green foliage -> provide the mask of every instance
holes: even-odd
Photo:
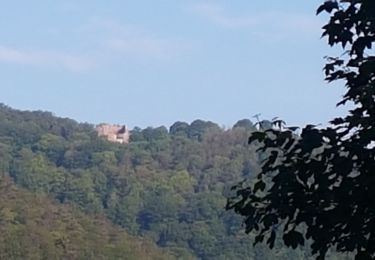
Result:
[[[218,130],[221,128],[216,124],[210,121],[206,122],[202,120],[194,120],[190,125],[188,129],[188,137],[194,139],[201,141],[203,137],[204,134],[209,130],[215,129]]]
[[[242,127],[246,129],[252,130],[256,130],[255,127],[252,122],[248,119],[243,119],[241,120],[240,120],[234,124],[233,128]]]
[[[97,137],[91,128],[66,119],[56,118],[47,113],[22,112],[4,107],[0,107],[0,136],[1,176],[11,176],[16,184],[32,192],[29,200],[22,202],[24,190],[12,196],[21,211],[25,203],[29,205],[22,217],[22,223],[36,219],[49,221],[47,212],[53,212],[44,196],[48,196],[63,205],[52,204],[57,208],[74,208],[74,214],[56,215],[54,221],[72,221],[73,228],[51,228],[42,221],[39,225],[45,225],[45,229],[37,227],[28,230],[10,228],[7,236],[12,238],[6,244],[11,250],[0,248],[0,254],[4,250],[10,254],[14,249],[15,259],[31,254],[27,259],[40,259],[42,252],[35,250],[35,258],[30,247],[21,243],[30,243],[25,234],[33,234],[39,240],[46,241],[44,247],[54,253],[46,258],[56,259],[65,254],[63,249],[57,249],[51,241],[73,241],[76,259],[100,259],[101,254],[103,259],[132,259],[133,248],[138,249],[140,244],[151,259],[168,258],[164,253],[154,252],[153,244],[145,241],[150,240],[158,246],[166,249],[178,259],[300,259],[304,250],[289,250],[276,239],[275,243],[276,253],[262,246],[252,247],[252,238],[241,233],[241,217],[225,210],[226,197],[231,194],[230,187],[244,178],[253,176],[258,167],[259,154],[247,145],[247,138],[253,130],[248,121],[230,130],[223,130],[213,123],[197,120],[191,124],[175,123],[169,134],[164,127],[132,130],[135,135],[127,145],[111,143]],[[104,216],[119,229],[123,228],[141,242],[133,244],[132,239],[122,239],[111,225],[93,222],[93,216]],[[9,222],[20,221],[14,208],[8,206],[0,209],[0,214]],[[6,129],[17,128],[20,123],[25,128],[15,136]],[[92,217],[84,217],[86,224],[81,224],[82,211]],[[103,244],[95,244],[103,234]],[[55,131],[62,128],[71,130],[65,132]],[[134,259],[147,259],[147,256],[138,256]],[[42,198],[39,205],[33,198]],[[49,120],[52,127],[44,127]],[[35,215],[31,212],[27,209],[35,209]],[[45,204],[44,211],[39,207]],[[46,213],[48,218],[40,216]]]
[[[57,205],[45,196],[40,195],[16,188],[8,178],[1,178],[0,183],[0,230],[1,234],[0,241],[0,259],[119,259],[173,259],[173,257],[158,249],[151,242],[136,240],[117,227],[112,226],[108,221],[100,217],[88,217],[69,205]]]
[[[180,135],[186,137],[188,136],[189,132],[189,124],[185,122],[176,122],[170,127],[169,132],[171,135],[175,136]]]
[[[319,259],[323,259],[329,249],[335,249],[340,252],[353,252],[357,259],[370,259],[375,257],[375,191],[374,187],[375,181],[374,168],[375,148],[374,144],[375,136],[375,56],[371,48],[375,40],[375,2],[370,0],[344,1],[327,1],[317,9],[319,14],[324,11],[330,13],[330,20],[323,28],[323,35],[331,46],[340,45],[345,53],[339,57],[329,57],[324,68],[326,80],[330,82],[338,80],[344,81],[347,91],[338,105],[342,105],[349,102],[354,106],[347,116],[334,119],[328,127],[324,128],[308,125],[301,130],[300,134],[295,133],[296,127],[287,128],[279,120],[274,128],[253,133],[250,137],[249,142],[256,145],[266,157],[257,178],[253,183],[243,183],[235,187],[236,196],[228,202],[228,208],[245,217],[246,231],[256,233],[255,242],[266,242],[272,249],[278,233],[283,233],[282,239],[287,246],[295,248],[309,240],[312,251]]]

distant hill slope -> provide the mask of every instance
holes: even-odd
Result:
[[[97,260],[105,253],[111,254],[137,256],[144,253],[144,258],[158,259],[165,257],[160,251],[155,250],[152,244],[144,241],[150,240],[179,259],[210,259],[214,260],[241,259],[305,259],[310,255],[306,247],[295,250],[287,249],[277,240],[274,252],[261,245],[253,248],[252,236],[244,233],[241,224],[242,220],[238,215],[225,211],[226,197],[231,194],[230,187],[245,178],[251,178],[257,170],[259,161],[264,155],[257,153],[254,147],[247,146],[247,139],[254,127],[249,119],[240,120],[230,129],[223,129],[213,122],[197,120],[191,123],[177,122],[168,129],[164,127],[135,128],[131,131],[130,143],[125,145],[112,143],[98,137],[92,124],[79,124],[73,120],[55,117],[51,113],[20,111],[1,105],[0,110],[0,177],[11,178],[16,185],[30,191],[9,192],[14,196],[6,198],[14,204],[24,205],[25,211],[7,204],[5,212],[12,223],[13,210],[21,210],[24,219],[34,220],[24,223],[10,235],[23,237],[18,243],[8,245],[12,240],[1,240],[0,252],[31,254],[31,251],[18,251],[23,247],[31,249],[36,241],[59,254],[82,251],[88,253],[92,249]],[[90,216],[95,215],[105,216],[115,227],[83,215],[77,211],[65,208],[65,204],[71,205]],[[51,222],[51,226],[36,228],[44,218]],[[48,196],[64,207],[59,210],[56,204],[48,202],[43,196]],[[126,231],[139,241],[127,240],[127,236],[116,228]],[[45,204],[55,210],[45,211],[41,206]],[[113,236],[123,238],[119,243],[112,236],[118,232],[122,234]],[[65,245],[66,251],[50,241]],[[56,226],[59,231],[55,233],[48,229]],[[58,212],[54,216],[47,212]],[[6,224],[7,228],[11,229],[11,224]],[[104,240],[99,243],[101,235]],[[80,232],[76,237],[75,232]]]
[[[129,236],[122,230],[115,228],[102,217],[88,216],[68,205],[58,205],[44,195],[29,192],[15,187],[8,178],[2,178],[0,182],[0,259],[50,259],[132,259],[136,260],[143,259],[173,259],[150,242]]]

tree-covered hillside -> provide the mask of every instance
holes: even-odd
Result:
[[[32,193],[16,187],[8,177],[0,179],[0,230],[1,234],[0,241],[0,259],[28,259],[33,260],[46,259],[50,260],[57,259],[158,259],[174,259],[169,255],[164,253],[149,241],[137,239],[128,235],[122,230],[111,225],[105,218],[98,216],[87,216],[72,206],[57,204],[42,194]]]
[[[47,195],[58,203],[71,205],[89,215],[103,215],[114,224],[140,239],[145,238],[151,240],[180,259],[303,259],[309,256],[308,251],[303,248],[291,250],[285,248],[277,241],[274,252],[261,245],[253,247],[253,239],[241,231],[242,218],[230,212],[225,211],[226,197],[231,194],[230,187],[243,179],[254,175],[261,155],[247,145],[248,136],[255,128],[249,120],[238,121],[232,129],[224,130],[214,123],[198,120],[191,123],[177,122],[168,129],[164,127],[140,129],[136,127],[131,134],[131,142],[127,145],[114,144],[97,137],[92,125],[78,123],[72,120],[54,117],[51,113],[41,112],[24,112],[0,106],[0,169],[2,178],[10,178],[19,186],[39,195],[25,204],[35,205],[36,215],[30,215],[35,223],[47,221],[43,216],[41,204],[37,198]],[[95,233],[92,242],[88,242],[87,247],[99,248],[96,238],[99,232],[92,229],[94,221],[82,228],[87,232],[74,239],[84,239],[85,234]],[[110,244],[117,253],[122,254],[116,243],[111,245],[111,235],[103,226],[99,228],[105,233],[102,248]],[[43,237],[47,232],[38,234],[46,241],[52,239],[50,234]],[[18,196],[28,196],[15,193],[14,199],[19,200]],[[0,240],[0,251],[4,246],[4,240]],[[34,213],[26,211],[24,217]],[[34,232],[30,231],[30,240]]]

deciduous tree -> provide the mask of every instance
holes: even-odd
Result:
[[[255,182],[251,184],[242,183],[234,187],[237,195],[228,201],[228,208],[245,217],[246,232],[256,232],[255,243],[265,241],[272,249],[278,234],[282,234],[283,241],[288,246],[294,248],[305,243],[307,239],[312,239],[311,250],[322,260],[330,248],[343,252],[354,252],[356,259],[372,259],[375,255],[375,104],[375,55],[371,48],[375,40],[375,0],[338,0],[324,2],[318,9],[317,13],[326,12],[330,14],[329,22],[323,27],[323,36],[328,39],[329,46],[341,46],[344,55],[337,57],[329,57],[324,68],[327,81],[343,81],[347,90],[338,106],[351,102],[353,108],[346,116],[333,119],[328,127],[321,128],[311,125],[305,126],[298,135],[294,127],[286,128],[281,121],[276,121],[273,128],[253,133],[249,139],[250,143],[258,143],[260,150],[268,155],[264,162]]]

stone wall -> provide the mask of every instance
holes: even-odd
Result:
[[[107,139],[109,141],[123,144],[129,142],[129,135],[130,137],[129,131],[125,125],[120,125],[104,124],[100,124],[96,126],[96,130],[98,134],[99,137],[103,137]]]

